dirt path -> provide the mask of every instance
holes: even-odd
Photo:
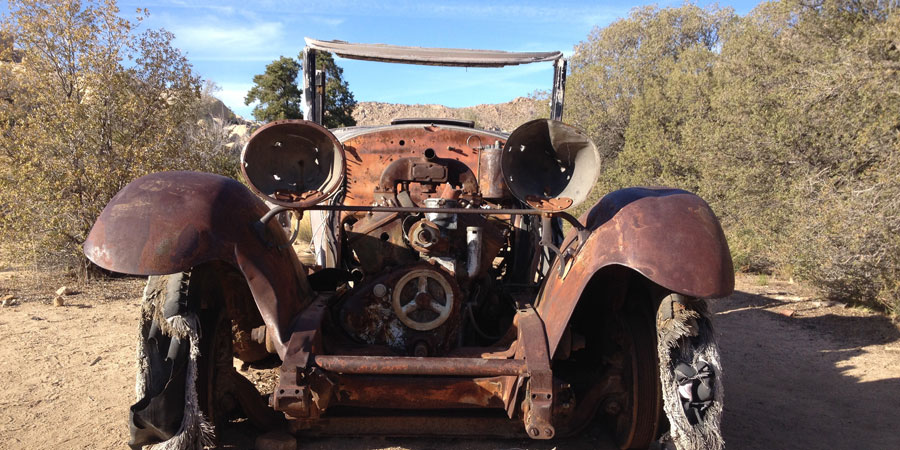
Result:
[[[900,448],[898,400],[900,396],[900,328],[886,318],[861,310],[832,305],[803,293],[798,287],[779,282],[760,287],[752,278],[741,278],[736,295],[712,303],[725,367],[726,407],[724,429],[727,446],[732,449],[818,448],[838,449]],[[93,284],[66,298],[66,307],[51,306],[52,291],[60,285],[54,280],[35,284],[18,282],[7,273],[0,273],[0,297],[10,293],[20,296],[18,305],[0,308],[0,449],[40,448],[55,449],[124,449],[127,436],[125,417],[133,396],[134,347],[142,281],[129,279]],[[597,428],[576,439],[551,442],[526,441],[341,438],[303,440],[300,449],[341,449],[401,448],[417,449],[614,448]],[[239,428],[226,434],[232,448],[245,448],[254,440]]]
[[[714,303],[724,367],[726,392],[724,428],[726,443],[732,449],[802,449],[817,448],[840,449],[877,449],[900,448],[900,411],[897,407],[900,396],[900,332],[897,325],[884,317],[858,310],[826,305],[816,300],[801,300],[791,294],[789,284],[776,289],[741,286],[747,291],[770,293],[764,296],[739,292],[728,298]]]
[[[135,349],[139,312],[139,296],[142,283],[138,280],[117,280],[65,298],[66,306],[53,307],[50,294],[60,285],[51,283],[45,287],[48,293],[44,299],[34,299],[32,291],[20,295],[20,305],[0,307],[0,449],[40,448],[53,449],[122,449],[127,439],[127,428],[124,419],[134,393]],[[10,286],[9,277],[0,278],[0,286]]]

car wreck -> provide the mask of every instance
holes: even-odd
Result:
[[[477,129],[472,122],[448,119],[398,119],[385,126],[327,129],[322,126],[322,81],[312,70],[303,74],[307,120],[275,121],[255,131],[241,154],[241,171],[247,185],[219,175],[193,172],[159,172],[134,180],[115,196],[100,215],[83,247],[89,260],[113,272],[150,276],[144,294],[138,353],[137,398],[129,419],[132,447],[160,444],[166,448],[196,448],[215,444],[214,428],[239,413],[261,429],[285,429],[299,436],[338,434],[526,437],[546,440],[571,435],[598,421],[606,425],[622,449],[671,444],[681,449],[722,448],[719,422],[722,408],[721,364],[704,300],[729,295],[735,285],[731,256],[719,222],[705,201],[680,189],[634,187],[608,193],[577,218],[571,213],[588,198],[600,173],[597,147],[583,131],[561,122],[567,63],[560,52],[532,53],[404,47],[306,39],[305,61],[314,61],[316,51],[329,51],[341,57],[395,63],[474,67],[495,67],[531,63],[555,64],[550,118],[526,122],[509,133]],[[234,357],[250,363],[267,357],[279,359],[278,379],[271,391],[261,392],[234,367]],[[306,215],[312,224],[312,257],[300,258],[291,245],[298,227],[294,219],[288,234],[279,218]]]

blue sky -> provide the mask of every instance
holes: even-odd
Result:
[[[243,104],[244,95],[252,85],[252,76],[263,72],[267,64],[281,56],[297,57],[304,45],[304,36],[326,40],[438,47],[494,49],[512,51],[562,51],[569,55],[576,44],[585,39],[593,27],[606,25],[618,18],[626,17],[630,9],[647,3],[582,1],[540,1],[520,0],[495,2],[438,0],[424,1],[263,1],[259,2],[171,0],[119,1],[122,16],[129,17],[136,8],[149,8],[148,26],[165,28],[176,35],[175,45],[184,51],[200,75],[215,82],[221,89],[216,95],[240,115],[250,117],[250,107]],[[551,86],[552,63],[543,63],[499,69],[447,68],[389,64],[337,59],[357,100],[399,103],[435,103],[455,107],[508,101]],[[744,14],[754,7],[757,1],[734,0],[719,4],[732,7],[740,14]],[[661,6],[681,4],[673,1],[656,3]]]

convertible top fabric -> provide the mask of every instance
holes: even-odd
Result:
[[[412,47],[381,44],[363,44],[340,41],[323,41],[309,38],[305,38],[307,46],[312,49],[334,53],[341,57],[362,60],[409,64],[443,66],[468,67],[500,67],[558,60],[564,56],[561,52],[511,52],[491,50],[456,49]]]

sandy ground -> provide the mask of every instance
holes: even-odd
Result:
[[[887,318],[861,309],[832,304],[795,285],[740,276],[737,291],[733,296],[712,302],[725,368],[726,404],[724,434],[730,449],[821,448],[833,449],[900,448],[898,400],[900,396],[900,327]],[[62,278],[0,270],[0,296],[17,295],[17,304],[0,309],[0,449],[40,448],[53,449],[126,449],[127,431],[125,418],[133,396],[134,350],[142,280],[125,279],[75,286],[76,293],[65,298],[65,306],[52,306],[53,291],[65,282]],[[599,430],[595,429],[578,438],[551,442],[504,440],[465,440],[338,438],[301,439],[299,449],[365,449],[384,448],[435,449],[614,448]],[[253,443],[252,431],[238,428],[225,433],[231,448],[246,448]]]

